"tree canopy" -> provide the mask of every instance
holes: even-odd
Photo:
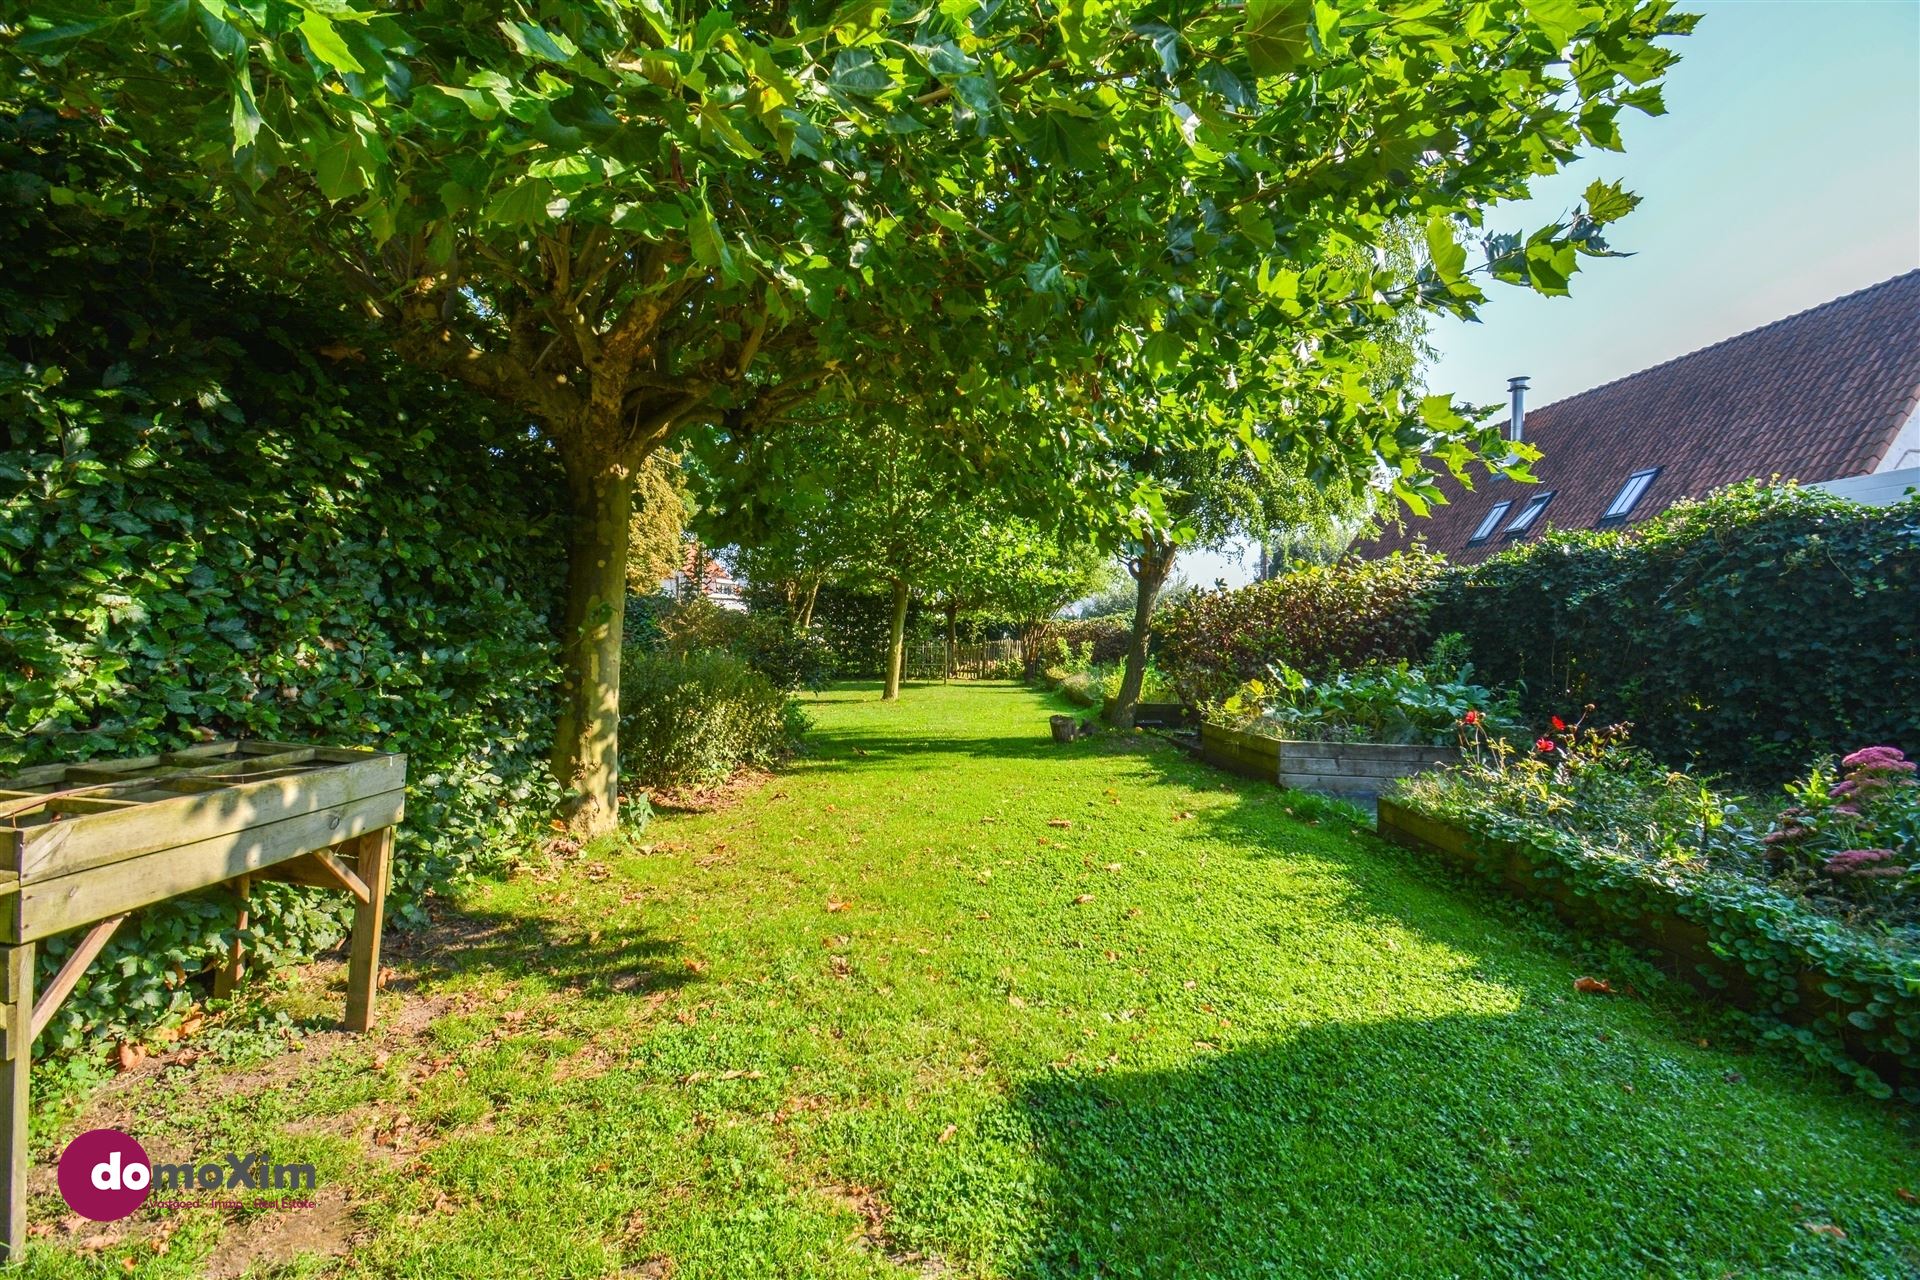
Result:
[[[568,693],[554,762],[588,830],[612,819],[620,626],[631,470],[687,432],[762,433],[821,400],[923,399],[947,411],[919,419],[954,454],[981,468],[1018,466],[1043,479],[1098,423],[1058,412],[1058,398],[1094,395],[1114,358],[1165,368],[1259,315],[1313,347],[1336,387],[1351,335],[1408,305],[1472,311],[1483,275],[1558,293],[1634,197],[1596,181],[1579,209],[1526,235],[1480,233],[1486,209],[1590,147],[1616,148],[1621,109],[1660,110],[1658,80],[1674,55],[1656,41],[1691,26],[1666,0],[1251,0],[1243,5],[945,0],[937,5],[615,0],[535,0],[479,10],[462,0],[427,0],[384,11],[319,0],[47,3],[8,29],[11,93],[41,97],[110,134],[155,175],[189,193],[180,209],[232,241],[241,267],[294,276],[362,311],[401,355],[529,416],[562,454],[572,511],[566,618]],[[1420,503],[1434,492],[1420,459],[1431,451],[1459,470],[1496,442],[1439,396],[1401,415],[1353,405],[1294,424],[1306,452],[1392,471],[1399,496]],[[1406,221],[1423,228],[1428,260],[1417,281],[1388,289],[1350,252]],[[1059,500],[1098,506],[1131,495],[1073,489]]]

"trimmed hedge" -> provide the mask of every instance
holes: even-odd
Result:
[[[50,155],[49,125],[0,121],[0,230],[10,267],[0,278],[0,774],[30,764],[165,751],[193,742],[192,731],[373,745],[409,754],[409,816],[400,831],[392,903],[399,918],[420,918],[420,897],[489,854],[500,856],[552,811],[545,765],[557,677],[550,617],[563,554],[547,498],[564,487],[558,464],[523,429],[447,389],[388,366],[350,331],[317,325],[304,305],[231,287],[160,226],[131,231],[69,200],[54,204],[45,172],[75,184],[77,161]],[[204,994],[193,980],[234,938],[232,903],[214,895],[148,908],[120,931],[41,1039],[42,1052],[71,1050],[177,1019]],[[257,964],[313,954],[341,937],[342,897],[265,884],[257,892],[246,946]],[[60,963],[61,939],[41,951],[41,981]]]
[[[1483,678],[1519,685],[1524,709],[1540,718],[1594,704],[1596,721],[1631,721],[1635,742],[1661,758],[1758,779],[1784,778],[1821,753],[1863,743],[1884,743],[1920,753],[1920,499],[1889,508],[1870,508],[1816,490],[1747,483],[1697,503],[1683,503],[1637,527],[1635,533],[1560,532],[1439,578],[1423,603],[1431,633],[1459,632]]]
[[[1372,660],[1416,659],[1426,650],[1425,593],[1444,569],[1441,557],[1424,553],[1399,553],[1374,561],[1346,560],[1330,565],[1309,567],[1236,590],[1191,593],[1155,618],[1155,659],[1188,706],[1222,701],[1246,681],[1266,676],[1268,665],[1283,663],[1315,677]]]

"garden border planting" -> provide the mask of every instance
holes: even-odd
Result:
[[[1890,964],[1885,973],[1868,973],[1864,946],[1847,946],[1841,926],[1795,919],[1783,894],[1756,887],[1734,904],[1691,892],[1624,860],[1588,856],[1572,868],[1567,851],[1517,839],[1489,837],[1382,796],[1377,805],[1377,834],[1396,845],[1436,854],[1489,878],[1518,895],[1547,902],[1561,918],[1581,930],[1598,931],[1645,949],[1663,971],[1713,999],[1790,1024],[1801,1047],[1822,1058],[1814,1038],[1819,1029],[1832,1031],[1844,1053],[1882,1083],[1879,1093],[1920,1083],[1920,1066],[1912,1044],[1920,1024],[1920,974],[1905,974]]]
[[[1388,782],[1459,760],[1457,748],[1431,745],[1333,742],[1276,738],[1229,728],[1212,722],[1201,723],[1201,755],[1209,763],[1235,773],[1292,788],[1346,794],[1366,794],[1381,791]]]

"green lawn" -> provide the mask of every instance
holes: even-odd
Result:
[[[662,816],[638,848],[470,889],[429,938],[399,950],[379,1038],[309,1035],[304,1048],[252,1067],[175,1067],[125,1076],[43,1137],[51,1144],[94,1122],[130,1128],[156,1159],[255,1146],[321,1165],[320,1209],[287,1212],[280,1230],[208,1212],[137,1219],[129,1236],[83,1256],[62,1228],[35,1249],[30,1275],[219,1274],[442,1277],[1137,1276],[1914,1276],[1920,1257],[1920,1156],[1912,1116],[1850,1093],[1780,1053],[1722,1046],[1725,1022],[1672,993],[1612,1000],[1573,994],[1583,972],[1633,979],[1512,904],[1355,831],[1333,808],[1217,774],[1150,740],[1049,743],[1042,698],[1011,686],[913,687],[892,707],[861,686],[816,699],[815,754],[716,812]],[[310,1012],[329,994],[317,975],[282,998]],[[311,1248],[345,1252],[286,1260],[301,1213]],[[42,1190],[35,1215],[58,1223],[64,1208]]]

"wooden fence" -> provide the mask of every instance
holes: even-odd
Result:
[[[923,680],[954,678],[974,679],[999,677],[1011,669],[1009,665],[1022,662],[1022,648],[1018,639],[1009,638],[976,643],[960,643],[952,653],[953,663],[950,671],[948,647],[943,639],[907,645],[904,656],[905,678]]]

